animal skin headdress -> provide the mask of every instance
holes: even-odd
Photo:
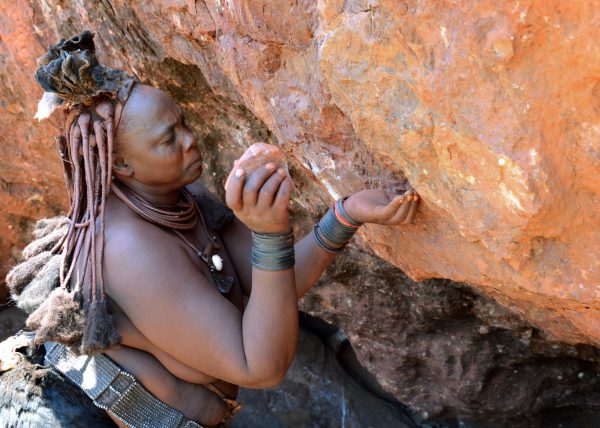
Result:
[[[26,261],[15,267],[7,277],[7,284],[20,307],[30,312],[26,326],[36,331],[36,342],[55,341],[69,345],[76,350],[88,354],[101,351],[118,345],[121,341],[108,310],[102,271],[103,262],[105,202],[111,187],[111,169],[116,130],[122,109],[135,82],[134,78],[124,71],[112,69],[100,64],[96,57],[92,32],[85,31],[79,35],[54,45],[39,59],[35,77],[45,92],[38,106],[36,117],[40,120],[48,117],[59,107],[63,107],[65,120],[64,131],[56,139],[63,165],[70,202],[68,216],[51,219],[39,225],[34,233],[37,239],[23,251]]]
[[[79,35],[67,40],[62,39],[55,45],[51,45],[48,51],[37,60],[38,68],[35,74],[35,78],[45,92],[38,105],[38,109],[35,118],[39,120],[47,119],[55,109],[65,104],[81,104],[87,106],[92,105],[100,96],[108,96],[114,98],[121,104],[125,104],[135,79],[125,71],[110,68],[99,64],[95,54],[94,35],[89,31],[84,31]]]

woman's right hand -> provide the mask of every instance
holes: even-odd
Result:
[[[257,169],[248,177],[242,167],[235,165],[230,174],[225,185],[227,205],[233,210],[236,216],[251,230],[258,233],[282,233],[290,230],[289,209],[289,203],[292,187],[292,181],[283,168],[277,169],[273,162],[269,162]]]

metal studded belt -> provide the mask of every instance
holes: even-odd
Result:
[[[134,376],[122,369],[105,355],[99,354],[91,356],[85,355],[78,356],[63,345],[58,343],[46,342],[45,365],[51,365],[83,390],[93,401],[96,406],[105,410],[131,428],[202,428],[202,426],[186,417],[182,413],[159,400],[138,383]]]

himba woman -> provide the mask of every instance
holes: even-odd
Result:
[[[140,83],[125,72],[100,65],[96,58],[92,33],[86,32],[52,46],[38,61],[37,80],[45,91],[38,115],[45,118],[58,108],[64,113],[64,131],[57,139],[70,201],[68,215],[39,222],[34,234],[36,238],[24,251],[25,261],[11,271],[6,279],[16,303],[30,314],[26,325],[30,332],[12,338],[3,347],[27,355],[0,377],[0,419],[8,426],[110,426],[159,427],[226,426],[240,407],[235,400],[239,388],[271,388],[282,380],[294,357],[298,333],[298,299],[306,293],[363,222],[394,225],[412,221],[420,197],[412,190],[400,196],[381,190],[364,190],[336,202],[308,235],[295,244],[287,209],[293,184],[286,170],[269,161],[251,171],[236,163],[225,185],[227,208],[203,187],[193,183],[202,175],[202,159],[196,138],[185,122],[180,108],[162,91]]]

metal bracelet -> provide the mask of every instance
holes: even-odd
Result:
[[[321,219],[317,225],[313,228],[313,235],[317,244],[326,251],[332,253],[339,253],[343,248],[351,239],[358,229],[362,224],[349,217],[343,208],[343,201],[348,198],[339,198],[336,202]],[[324,239],[335,245],[339,245],[341,247],[333,247],[325,242]],[[344,224],[336,215],[336,211],[343,218]]]
[[[348,199],[350,197],[348,196],[341,198],[336,201],[336,207],[337,211],[343,218],[343,219],[351,225],[355,226],[357,228],[363,225],[363,223],[356,221],[349,216],[346,212],[343,205],[344,201]]]
[[[325,243],[320,235],[319,228],[319,224],[315,224],[313,228],[313,236],[316,242],[321,248],[330,253],[336,254],[342,251],[344,247],[344,246],[337,248],[332,247]]]
[[[253,266],[262,270],[273,271],[286,270],[294,267],[295,262],[294,241],[293,230],[288,232],[280,233],[260,233],[252,232],[252,250],[251,261]]]

